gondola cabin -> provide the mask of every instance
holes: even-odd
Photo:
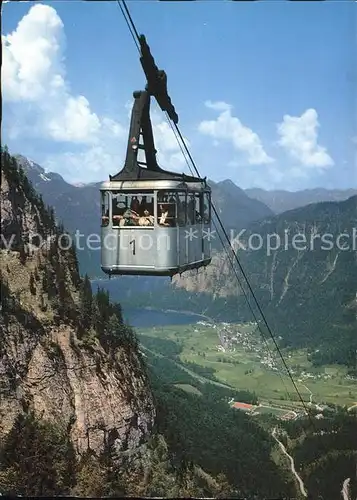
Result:
[[[136,275],[171,276],[189,269],[197,269],[210,263],[211,259],[210,231],[211,217],[211,190],[204,179],[164,170],[157,164],[153,133],[150,117],[150,96],[154,96],[161,108],[176,125],[178,116],[167,93],[167,78],[165,72],[157,69],[144,36],[140,36],[141,53],[141,62],[147,78],[146,90],[134,92],[134,102],[132,111],[126,158],[123,169],[101,185],[101,204],[102,208],[101,221],[101,266],[103,271],[110,275]],[[138,150],[145,152],[145,163],[138,160]]]
[[[102,204],[102,269],[106,274],[172,276],[185,270],[198,268],[209,264],[211,260],[210,251],[210,189],[202,182],[185,182],[172,180],[108,182],[103,183],[101,188]]]

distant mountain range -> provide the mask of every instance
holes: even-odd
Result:
[[[69,232],[74,233],[78,230],[82,235],[78,241],[83,250],[77,248],[77,253],[79,261],[81,272],[92,276],[103,277],[107,276],[101,271],[100,264],[100,250],[94,250],[90,251],[85,247],[84,242],[86,237],[91,234],[100,234],[100,202],[99,189],[100,183],[75,186],[66,182],[59,174],[53,173],[47,173],[42,167],[23,156],[19,155],[15,155],[18,162],[22,167],[35,188],[42,196],[45,203],[53,207],[57,220],[62,221],[65,227]]]
[[[342,201],[357,193],[357,189],[337,190],[329,190],[322,188],[293,192],[280,190],[276,191],[267,191],[256,188],[243,190],[228,179],[217,183],[212,181],[207,181],[212,189],[213,202],[227,230],[233,229],[238,230],[245,228],[252,222],[263,219],[272,215],[313,203],[324,201]],[[78,184],[72,185],[65,181],[62,176],[56,173],[48,173],[39,165],[21,155],[15,155],[34,186],[44,197],[45,202],[53,206],[57,215],[70,230],[80,229],[89,234],[97,231],[100,227],[99,221],[100,213],[99,187],[101,183]]]
[[[280,190],[267,191],[259,188],[254,188],[250,189],[246,189],[245,192],[248,196],[263,203],[271,209],[276,214],[280,213],[303,206],[313,203],[328,201],[342,201],[356,194],[357,194],[357,189],[349,189],[343,190],[319,188],[311,189],[307,189],[295,192]]]

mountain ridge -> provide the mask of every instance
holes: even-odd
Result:
[[[260,188],[250,188],[242,189],[230,179],[226,179],[218,182],[208,179],[208,183],[215,189],[222,189],[227,194],[240,194],[258,202],[256,206],[266,213],[270,210],[274,213],[278,213],[310,204],[322,201],[340,201],[356,194],[357,194],[357,188],[336,189],[321,187],[313,188],[309,188],[293,191],[281,189],[275,189],[267,190]],[[49,180],[55,180],[60,181],[65,192],[68,190],[74,193],[73,189],[84,188],[96,188],[99,190],[102,181],[89,183],[81,182],[73,184],[68,182],[58,173],[47,171],[37,163],[23,155],[19,154],[14,155],[28,174],[36,189],[40,189],[40,184],[32,174],[32,172],[43,175]]]
[[[313,203],[325,201],[340,201],[356,194],[357,194],[357,188],[341,189],[332,189],[320,187],[321,188],[310,188],[297,191],[279,190],[264,190],[260,188],[253,188],[245,189],[246,194],[251,197],[264,203],[276,213],[280,213]]]

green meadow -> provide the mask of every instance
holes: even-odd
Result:
[[[282,406],[286,408],[299,408],[301,404],[291,381],[285,373],[281,360],[274,354],[276,371],[262,363],[262,358],[275,351],[272,346],[261,341],[256,333],[254,325],[215,325],[188,324],[140,329],[137,332],[145,354],[163,379],[186,391],[199,393],[199,385],[205,383],[226,386],[238,391],[249,391],[256,394],[261,404]],[[305,350],[290,351],[284,350],[284,357],[288,366],[294,373],[294,379],[304,401],[309,403],[312,392],[312,403],[332,403],[342,406],[346,405],[351,406],[357,399],[355,381],[346,379],[347,368],[340,366],[324,366],[316,368],[309,362]],[[219,334],[224,333],[228,327],[232,336],[238,330],[242,337],[224,352],[219,347]]]

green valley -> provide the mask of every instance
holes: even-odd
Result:
[[[234,490],[227,490],[230,497],[265,498],[322,498],[326,500],[337,500],[343,487],[349,494],[343,498],[354,498],[357,486],[353,473],[356,458],[355,433],[355,381],[341,365],[320,366],[318,370],[313,366],[304,350],[283,350],[309,413],[308,417],[297,399],[289,379],[275,370],[273,360],[265,353],[273,352],[271,346],[260,340],[254,324],[216,324],[204,321],[200,323],[138,329],[139,346],[149,371],[154,396],[159,409],[158,428],[179,459],[189,462],[197,462],[211,474],[223,473]],[[253,488],[257,496],[246,495]],[[232,408],[234,402],[240,402],[235,406],[245,411]],[[262,487],[256,487],[262,480]]]
[[[144,353],[153,369],[165,382],[193,387],[199,390],[203,383],[207,383],[231,389],[233,398],[235,391],[254,393],[262,405],[273,404],[284,408],[289,407],[301,410],[301,405],[290,379],[285,372],[280,359],[269,341],[262,341],[253,323],[238,324],[200,322],[195,324],[158,327],[137,330]],[[314,366],[306,349],[294,350],[283,349],[283,354],[303,399],[307,404],[311,402],[315,405],[328,404],[343,406],[352,406],[356,400],[356,379],[348,374],[348,369],[340,365],[330,365]],[[250,402],[249,397],[244,400]]]

